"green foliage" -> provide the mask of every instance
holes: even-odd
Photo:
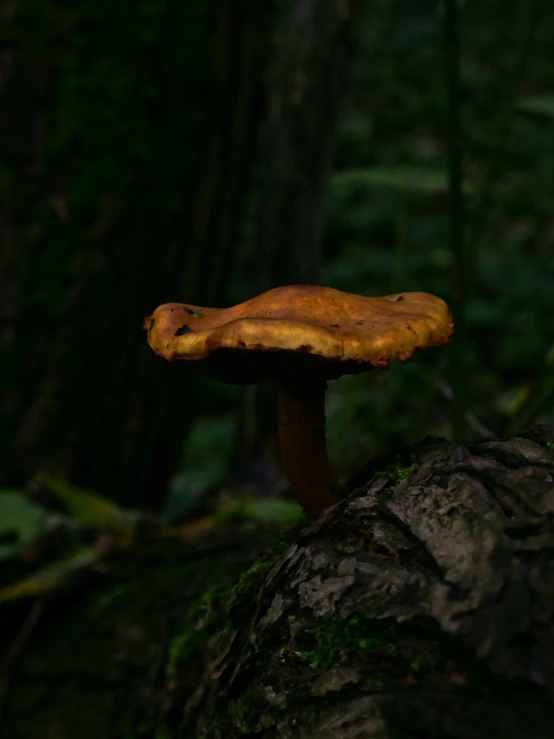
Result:
[[[267,524],[273,524],[284,527],[290,527],[302,521],[306,522],[305,514],[297,502],[281,499],[255,499],[242,502],[238,501],[223,507],[216,515],[218,523],[233,520],[242,520],[249,519]]]
[[[501,23],[491,4],[467,3],[461,9],[463,57],[462,125],[467,218],[471,226],[479,220],[479,231],[468,233],[474,253],[468,293],[465,300],[468,336],[465,358],[470,408],[482,425],[497,433],[536,422],[554,422],[554,403],[545,358],[554,341],[554,233],[551,227],[551,194],[554,188],[554,148],[549,114],[554,83],[554,62],[547,50],[554,28],[554,18],[548,14],[533,29],[532,59],[517,78],[513,68],[524,42],[516,14],[503,10]],[[446,177],[443,47],[436,42],[441,29],[434,8],[381,1],[367,8],[359,29],[356,59],[339,126],[335,171],[328,186],[325,255],[320,281],[342,290],[368,295],[407,290],[424,290],[452,300],[451,256],[447,248]],[[450,402],[439,386],[447,375],[452,352],[447,348],[416,354],[409,364],[331,383],[328,398],[328,434],[331,462],[342,475],[352,473],[368,456],[400,443],[410,443],[426,435],[449,436]],[[484,189],[493,166],[492,188]],[[495,14],[494,34],[489,19]],[[525,395],[525,408],[517,402]]]
[[[29,576],[19,581],[0,589],[0,603],[47,596],[60,590],[71,584],[73,578],[80,572],[89,570],[99,563],[106,556],[100,547],[90,547],[82,546],[77,548],[71,554],[37,570]]]
[[[112,501],[94,492],[69,484],[50,475],[42,474],[38,480],[54,498],[62,502],[68,514],[77,522],[83,525],[108,530],[118,530],[124,532],[132,530],[135,522],[135,518],[132,512],[126,511]]]
[[[220,413],[216,415],[202,415],[194,424],[188,437],[181,469],[171,481],[163,512],[164,517],[169,520],[192,504],[206,490],[222,481],[226,474],[232,450],[236,423],[235,415],[231,413]]]
[[[305,514],[299,504],[294,501],[279,499],[264,499],[248,501],[245,505],[245,512],[246,516],[265,523],[272,523],[284,527],[290,527],[302,522],[306,522]]]
[[[554,118],[554,94],[544,93],[546,94],[530,96],[522,99],[518,102],[518,109],[524,112],[540,116],[544,116],[548,118]]]
[[[0,561],[8,559],[15,555],[34,539],[43,532],[46,522],[46,515],[43,509],[31,502],[20,492],[8,490],[0,490]]]
[[[363,169],[352,169],[336,172],[330,179],[330,190],[334,195],[338,195],[351,193],[354,188],[363,193],[364,189],[387,188],[394,192],[401,193],[407,192],[415,194],[426,195],[446,194],[448,190],[447,172],[435,167],[413,166],[386,166]],[[471,192],[471,185],[468,181],[465,185],[467,193]]]

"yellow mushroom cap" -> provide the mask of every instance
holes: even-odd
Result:
[[[219,309],[172,303],[161,305],[145,321],[149,344],[156,353],[168,360],[207,360],[210,370],[230,382],[247,382],[278,377],[284,372],[305,375],[307,370],[324,379],[336,378],[344,374],[364,372],[374,367],[387,368],[393,358],[405,362],[420,348],[446,344],[453,332],[452,318],[445,302],[437,297],[423,292],[401,293],[380,297],[365,297],[315,285],[292,285],[273,289],[233,307]]]

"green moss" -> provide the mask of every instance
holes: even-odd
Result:
[[[411,453],[408,458],[397,455],[397,463],[392,463],[388,465],[383,469],[376,472],[373,477],[384,478],[393,483],[406,479],[409,474],[417,470],[419,462],[417,456]]]
[[[169,650],[166,671],[168,678],[176,677],[179,667],[194,657],[200,650],[208,637],[216,633],[216,629],[211,628],[216,620],[214,613],[214,602],[221,589],[218,586],[213,585],[205,589],[201,596],[193,602],[185,618],[180,631],[172,640]],[[219,630],[222,634],[230,628],[230,623],[226,620],[221,625]]]
[[[236,585],[228,590],[224,599],[224,604],[227,611],[238,603],[244,601],[248,593],[258,589],[264,576],[271,570],[278,560],[288,549],[299,534],[301,527],[306,524],[302,523],[282,532],[280,538],[267,555],[256,562],[246,571],[241,575]]]
[[[391,641],[393,630],[390,625],[366,619],[362,615],[357,614],[343,620],[337,617],[328,622],[307,632],[315,638],[315,646],[310,650],[294,652],[296,656],[302,660],[308,662],[315,669],[328,669],[339,665],[341,656],[346,653],[359,652],[367,652],[384,645],[389,652],[393,652],[397,649]]]
[[[168,659],[166,669],[166,676],[171,679],[176,677],[178,668],[180,665],[185,663],[187,659],[196,649],[197,643],[193,636],[194,632],[193,624],[188,624],[183,631],[174,637],[169,648]]]
[[[554,441],[547,441],[546,446],[548,450],[554,451]]]
[[[310,648],[296,651],[295,656],[316,670],[326,670],[339,666],[345,656],[368,654],[374,651],[379,656],[388,655],[388,660],[393,654],[395,663],[407,673],[411,672],[421,676],[435,671],[435,666],[430,656],[424,652],[419,652],[414,656],[413,647],[404,639],[402,629],[395,623],[366,618],[363,614],[355,614],[346,619],[335,618],[322,625],[306,632],[314,638],[314,643]]]
[[[229,587],[220,585],[222,579],[221,568],[215,577],[213,569],[208,572],[209,580],[201,595],[192,603],[180,631],[173,639],[169,651],[167,665],[167,675],[171,678],[176,676],[180,665],[184,664],[198,653],[209,638],[214,637],[224,639],[233,627],[232,611],[237,605],[251,602],[264,577],[274,565],[298,535],[299,527],[295,526],[281,534],[280,539],[265,557],[257,561],[247,570],[240,575],[235,585]]]
[[[248,716],[251,710],[249,702],[243,695],[233,703],[233,712],[238,723],[240,729],[246,724]]]
[[[434,670],[434,666],[426,654],[421,653],[414,659],[410,662],[410,667],[414,673],[419,674],[425,674],[430,672]]]

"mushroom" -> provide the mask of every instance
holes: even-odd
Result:
[[[447,305],[439,298],[423,292],[403,293],[381,297],[365,297],[315,285],[294,285],[275,288],[236,306],[220,309],[173,303],[163,304],[145,319],[149,346],[166,360],[185,360],[197,363],[212,376],[229,383],[246,384],[264,380],[276,380],[279,388],[278,433],[283,466],[295,497],[310,518],[316,519],[323,510],[340,500],[345,490],[328,466],[325,432],[325,394],[328,380],[377,368],[387,368],[393,358],[407,362],[418,348],[446,345],[454,329]]]

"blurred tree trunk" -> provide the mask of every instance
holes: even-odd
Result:
[[[257,207],[257,226],[247,269],[248,283],[253,295],[281,284],[316,283],[320,267],[323,224],[324,193],[331,165],[339,107],[347,76],[347,67],[358,0],[293,0],[286,7],[277,27],[274,60],[271,67],[268,111],[262,130],[262,150]],[[275,436],[275,393],[273,387],[257,385],[243,389],[242,418],[236,446],[238,466],[257,458],[269,439]]]
[[[263,158],[259,205],[259,221],[253,265],[252,277],[260,290],[287,284],[316,282],[319,271],[322,241],[324,193],[331,165],[339,107],[347,76],[347,68],[357,0],[295,0],[278,27],[274,62],[271,69],[269,106],[262,133]]]
[[[139,506],[156,506],[179,457],[188,424],[196,409],[197,397],[183,368],[165,365],[148,351],[141,326],[144,316],[161,303],[176,300],[222,304],[249,179],[261,115],[273,2],[192,0],[182,3],[136,0],[61,3],[25,1],[4,5],[0,61],[0,173],[1,375],[0,484],[19,484],[41,468]]]

